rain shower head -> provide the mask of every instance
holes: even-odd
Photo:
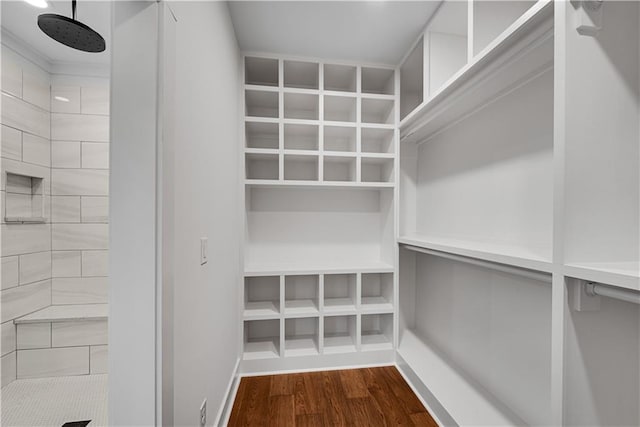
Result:
[[[105,40],[101,35],[86,25],[76,20],[76,0],[72,0],[72,18],[56,14],[41,14],[38,18],[38,26],[43,32],[53,39],[69,47],[86,52],[103,52],[105,49]]]

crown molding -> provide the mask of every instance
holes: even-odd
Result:
[[[47,72],[53,74],[76,76],[83,76],[107,78],[110,76],[110,68],[109,64],[102,64],[62,61],[55,61],[45,54],[35,49],[6,29],[2,28],[0,35],[0,39],[1,43],[18,54]]]

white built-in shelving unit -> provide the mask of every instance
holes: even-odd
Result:
[[[394,66],[360,65],[326,61],[247,54],[245,58],[244,183],[245,240],[243,306],[244,341],[242,371],[246,373],[352,365],[362,363],[392,363],[394,359],[394,327],[396,312],[396,228],[395,199],[397,132],[397,84]]]
[[[244,186],[245,214],[243,310],[244,338],[242,372],[253,373],[395,362],[442,425],[640,425],[640,304],[640,247],[640,4],[636,2],[588,2],[444,0],[397,68],[256,55],[245,55]]]
[[[636,2],[469,1],[444,1],[399,66],[400,92],[399,197],[399,276],[398,365],[443,425],[640,425],[640,306],[629,301],[640,301],[640,175],[640,5]]]

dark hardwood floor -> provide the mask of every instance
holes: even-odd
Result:
[[[372,368],[263,376],[242,378],[235,400],[228,426],[275,426],[279,427],[296,426],[386,426],[392,425],[437,427],[437,425],[395,367]]]

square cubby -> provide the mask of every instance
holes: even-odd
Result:
[[[361,151],[364,153],[394,153],[394,129],[389,129],[367,128],[362,128],[361,133]]]
[[[288,154],[284,156],[284,180],[301,181],[311,181],[318,180],[319,158],[317,155],[303,155],[299,154],[293,155]]]
[[[324,353],[329,354],[355,352],[357,340],[357,321],[355,315],[339,315],[335,316],[325,316],[323,320],[324,322]]]
[[[355,311],[356,307],[356,296],[357,276],[354,272],[353,274],[324,274],[324,313],[330,313]]]
[[[304,317],[302,318],[291,318],[285,320],[285,357],[317,355],[319,352],[319,317]]]
[[[245,156],[246,179],[267,180],[279,180],[279,158],[278,154],[261,154],[247,153]]]
[[[319,96],[315,94],[297,93],[284,93],[284,118],[288,119],[319,120]]]
[[[357,67],[348,65],[326,64],[324,66],[324,91],[332,91],[357,92]]]
[[[301,316],[311,314],[317,314],[319,306],[319,275],[294,275],[285,277],[285,316]]]
[[[297,124],[284,124],[284,149],[305,150],[318,150],[319,146],[319,126],[315,125]]]
[[[393,69],[387,69],[367,67],[362,67],[361,73],[362,83],[361,81],[362,89],[362,93],[369,94],[376,94],[393,95],[395,92],[394,77],[395,73]]]
[[[244,341],[243,358],[246,360],[272,358],[276,358],[280,356],[280,319],[273,319],[271,320],[250,320],[244,321]]]
[[[291,88],[314,89],[319,89],[319,64],[314,62],[285,60],[283,65],[284,69],[284,87]]]
[[[363,310],[384,311],[393,311],[393,273],[363,273],[361,279],[361,307]]]
[[[356,165],[356,157],[342,156],[323,156],[324,176],[324,181],[350,182],[355,182],[357,178]]]
[[[361,160],[361,182],[388,183],[393,182],[394,178],[394,158],[389,158],[363,157]]]
[[[393,124],[395,121],[394,101],[386,99],[373,99],[363,98],[361,101],[361,123],[380,124]]]
[[[262,277],[245,277],[244,302],[244,318],[260,318],[275,317],[279,316],[280,308],[280,276],[266,276]]]
[[[393,348],[393,314],[363,314],[361,317],[361,348],[363,351],[374,350],[387,350]]]
[[[279,127],[278,123],[249,122],[245,122],[245,134],[246,146],[247,148],[268,149],[279,149]]]
[[[323,139],[324,151],[356,152],[357,131],[355,127],[341,126],[324,126],[323,131]]]
[[[279,79],[278,60],[269,58],[245,57],[245,84],[271,86],[277,87],[279,84]]]
[[[245,112],[246,116],[252,117],[275,118],[279,118],[279,96],[278,92],[273,91],[245,90]]]
[[[356,122],[357,118],[357,98],[349,96],[342,96],[324,95],[324,120],[327,121]]]

